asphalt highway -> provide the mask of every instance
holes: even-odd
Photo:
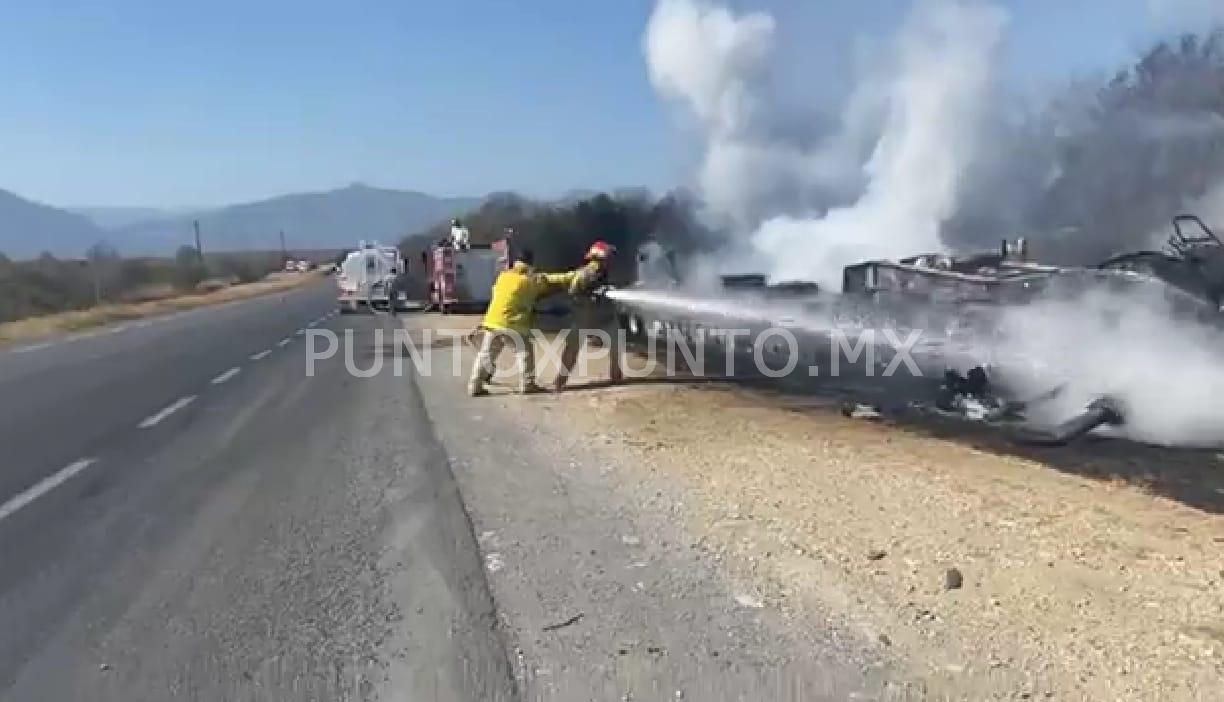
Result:
[[[626,492],[610,477],[624,459],[614,444],[596,450],[562,420],[547,421],[549,398],[468,398],[462,388],[472,350],[451,339],[422,337],[436,316],[336,315],[333,286],[325,282],[292,291],[0,350],[0,700],[11,701],[330,700],[442,701],[678,699],[781,699],[777,694],[744,694],[805,681],[804,699],[839,699],[868,689],[866,675],[877,663],[855,639],[819,622],[805,626],[744,603],[743,590],[715,564],[701,559],[660,493]],[[333,356],[316,358],[331,333],[338,342]],[[413,355],[429,360],[431,371],[414,372]],[[398,341],[421,336],[409,354]]]
[[[499,699],[511,696],[505,654],[493,631],[492,607],[462,503],[411,376],[358,378],[347,371],[344,351],[306,371],[311,330],[352,331],[352,358],[365,366],[380,350],[373,333],[394,323],[384,316],[334,314],[334,287],[324,282],[294,291],[22,346],[0,347],[0,700],[96,700]]]

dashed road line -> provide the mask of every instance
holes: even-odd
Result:
[[[12,353],[28,353],[48,348],[53,345],[52,342],[46,342],[13,348],[11,350]]]
[[[5,519],[70,479],[95,463],[97,459],[91,458],[85,458],[77,461],[63,468],[12,498],[0,506],[0,520]]]
[[[297,336],[301,336],[305,334],[305,329],[299,329],[295,331],[294,335]]]
[[[224,383],[231,379],[240,373],[242,369],[239,367],[234,367],[211,380],[211,384],[215,385],[219,385]]]
[[[255,354],[250,356],[250,360],[255,361],[259,361],[266,357],[272,353],[272,349],[268,349]]]
[[[193,402],[198,397],[193,395],[184,397],[142,421],[138,426],[142,429],[149,429],[164,421],[167,417],[184,408]]]
[[[284,347],[291,343],[292,339],[287,337],[287,338],[282,339],[278,344],[279,347]]]

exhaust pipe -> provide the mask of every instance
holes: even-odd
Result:
[[[1043,430],[1029,430],[1018,432],[1016,438],[1023,443],[1041,446],[1064,446],[1101,426],[1117,426],[1125,423],[1125,412],[1121,402],[1114,398],[1106,396],[1095,400],[1087,406],[1083,412],[1051,428]]]

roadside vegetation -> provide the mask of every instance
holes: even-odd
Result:
[[[560,270],[578,266],[592,241],[601,239],[616,246],[623,253],[614,260],[613,281],[623,283],[634,276],[634,257],[628,254],[648,240],[656,240],[682,255],[712,243],[713,234],[697,223],[693,216],[694,204],[683,192],[673,192],[657,200],[645,191],[632,190],[611,194],[603,193],[575,201],[556,203],[537,202],[514,194],[499,194],[489,197],[481,207],[461,219],[471,232],[473,243],[486,244],[503,237],[511,230],[517,247],[534,250],[538,268]],[[428,230],[405,238],[399,248],[409,260],[411,268],[432,243],[449,236],[449,222],[441,222]]]
[[[93,246],[84,259],[61,259],[46,253],[32,261],[14,261],[0,254],[0,323],[72,311],[82,311],[105,305],[131,304],[205,292],[232,285],[252,283],[263,279],[281,266],[281,253],[263,252],[217,254],[200,257],[194,248],[185,246],[179,249],[174,258],[124,258],[115,249],[104,244]]]

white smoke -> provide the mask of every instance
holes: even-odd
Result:
[[[750,140],[755,113],[768,108],[768,99],[761,96],[760,87],[766,77],[775,28],[774,18],[765,14],[733,15],[726,9],[688,0],[660,0],[649,22],[644,42],[651,79],[660,95],[683,102],[690,108],[710,146],[698,180],[704,199],[717,203],[728,216],[744,219],[755,198],[750,190],[728,187],[740,179],[730,175],[732,171],[741,171],[751,183],[762,178],[772,178],[791,169],[789,153],[773,153]]]
[[[1159,444],[1217,446],[1224,438],[1224,405],[1218,401],[1224,391],[1224,336],[1219,329],[1177,318],[1166,299],[1156,289],[1121,293],[1097,289],[1071,300],[1053,300],[1003,309],[996,361],[1014,372],[1031,362],[1032,377],[1042,379],[1032,390],[1065,382],[1066,391],[1049,409],[1049,421],[1059,421],[1079,412],[1092,400],[1108,395],[1121,401],[1126,413],[1126,423],[1119,431],[1130,438]]]
[[[974,153],[979,123],[991,94],[992,72],[1007,16],[985,2],[965,0],[921,0],[899,34],[890,71],[867,73],[855,88],[842,111],[841,121],[812,145],[777,138],[769,131],[775,102],[768,80],[775,25],[768,13],[737,15],[701,0],[660,0],[647,30],[645,46],[652,81],[662,96],[685,103],[702,127],[706,148],[698,185],[707,204],[748,235],[773,279],[806,279],[837,287],[842,266],[869,257],[892,257],[942,249],[938,230],[956,209],[962,176]],[[790,207],[772,206],[779,192],[801,193],[788,201]]]
[[[860,199],[851,206],[834,210],[819,219],[776,218],[766,222],[755,236],[755,243],[777,262],[772,272],[774,277],[808,279],[835,286],[840,279],[840,270],[848,263],[869,258],[897,258],[917,252],[943,250],[939,227],[955,213],[962,174],[973,157],[979,121],[990,92],[991,67],[1004,22],[1002,13],[986,5],[940,2],[921,5],[904,30],[900,42],[899,71],[889,87],[888,118],[872,158],[865,166],[869,184]]]
[[[1205,195],[1190,206],[1185,211],[1197,213],[1203,221],[1218,234],[1224,233],[1224,180],[1215,184]]]
[[[747,233],[768,217],[848,199],[861,187],[860,154],[871,135],[873,97],[868,89],[857,92],[848,102],[838,138],[829,138],[825,132],[838,130],[836,125],[805,124],[782,108],[780,96],[775,93],[771,70],[777,26],[771,14],[760,12],[739,15],[704,0],[659,0],[645,32],[644,49],[651,80],[660,96],[684,106],[694,119],[705,149],[696,182],[705,203],[722,224]]]

